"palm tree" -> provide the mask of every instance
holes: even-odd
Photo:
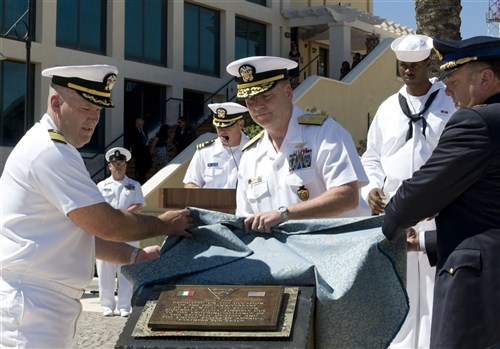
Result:
[[[415,8],[417,28],[417,33],[433,37],[439,37],[446,40],[461,40],[460,28],[461,24],[460,12],[462,8],[460,0],[415,0]],[[430,68],[430,76],[437,76],[440,74],[439,67],[440,63],[434,53],[431,57],[432,64]]]
[[[460,28],[461,24],[460,13],[462,9],[461,2],[460,0],[415,0],[415,6],[417,29],[417,33],[426,35],[432,37],[439,37],[446,40],[461,40]]]

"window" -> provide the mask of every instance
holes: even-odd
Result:
[[[125,15],[125,58],[129,60],[158,65],[163,66],[167,66],[166,51],[166,41],[167,1],[159,0],[126,0]]]
[[[9,31],[7,37],[15,39],[24,39],[27,30],[26,25],[28,22],[28,15],[26,12],[28,8],[28,0],[0,0],[0,36],[4,35]],[[32,40],[34,37],[34,33],[33,29],[35,28],[34,23],[31,23],[30,35]],[[13,25],[22,18],[22,20],[14,28]],[[31,7],[30,11],[34,13],[35,9]],[[31,17],[35,19],[35,16]]]
[[[183,97],[183,115],[187,121],[188,124],[192,125],[196,125],[201,118],[204,117],[204,94],[192,91],[184,90]]]
[[[135,125],[135,119],[140,116],[145,120],[144,129],[149,133],[153,130],[166,122],[166,87],[160,85],[144,83],[131,80],[125,80],[124,111],[124,123],[125,137],[124,142],[126,147],[130,148],[130,131]],[[150,133],[149,138],[155,135]]]
[[[14,146],[21,138],[25,132],[25,121],[27,123],[26,128],[29,128],[33,123],[33,113],[27,113],[30,119],[24,121],[25,109],[26,79],[26,67],[24,62],[20,63],[6,60],[0,62],[0,132],[1,146]],[[33,72],[30,77],[33,82]],[[33,96],[33,92],[29,95]]]
[[[268,5],[265,3],[268,1],[264,0],[246,0],[249,2],[264,6]]]
[[[56,40],[57,46],[99,54],[105,54],[106,46],[106,0],[65,0],[63,1],[57,1],[57,19]]]
[[[218,77],[220,73],[220,16],[219,12],[187,3],[185,3],[184,12],[184,71]]]
[[[317,70],[317,75],[327,77],[328,75],[328,70],[329,62],[328,60],[329,54],[328,50],[324,48],[320,48],[319,50],[319,54]]]
[[[266,55],[266,25],[240,18],[236,18],[235,29],[236,27],[235,59],[238,59],[251,56],[261,56]]]

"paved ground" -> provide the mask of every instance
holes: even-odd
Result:
[[[82,298],[83,312],[77,324],[78,328],[80,349],[113,349],[120,334],[128,318],[123,318],[119,316],[107,317],[102,316],[98,294],[90,292],[98,290],[97,278],[96,277],[86,289],[86,293]]]

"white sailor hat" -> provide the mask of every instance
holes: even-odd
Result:
[[[418,62],[423,61],[429,57],[431,53],[433,46],[433,41],[430,37],[423,35],[415,34],[410,35],[405,35],[401,36],[392,42],[391,48],[395,53],[398,60],[404,62]]]
[[[127,162],[131,159],[131,155],[130,151],[122,147],[115,147],[109,150],[108,150],[105,156],[106,160],[110,162],[117,160],[124,160]]]
[[[219,103],[207,104],[214,114],[213,119],[213,126],[220,128],[224,128],[229,127],[235,124],[239,120],[243,118],[243,116],[248,110],[247,108],[237,103],[231,102],[224,103]]]
[[[288,79],[288,71],[297,67],[298,63],[292,60],[286,58],[269,56],[255,56],[240,59],[229,64],[226,68],[227,72],[232,75],[238,77],[237,82],[237,97],[241,99],[246,99],[262,93],[275,87],[278,81]]]
[[[116,67],[108,65],[84,65],[80,66],[61,66],[46,69],[42,71],[42,76],[48,77],[52,77],[52,83],[58,85],[66,87],[74,90],[83,98],[92,103],[102,107],[110,108],[114,107],[111,97],[111,91],[116,81],[118,71]]]

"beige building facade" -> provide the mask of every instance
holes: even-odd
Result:
[[[106,110],[95,146],[81,150],[90,173],[96,180],[103,176],[104,153],[111,147],[126,144],[126,133],[135,117],[144,117],[151,137],[161,124],[175,125],[179,116],[186,116],[195,127],[203,122],[210,114],[207,103],[233,100],[236,91],[233,79],[225,70],[227,63],[247,55],[270,55],[288,57],[292,41],[297,43],[301,54],[299,80],[295,92],[295,102],[302,107],[313,107],[326,111],[349,130],[357,144],[365,138],[369,122],[380,103],[403,84],[396,74],[396,59],[388,47],[392,39],[414,31],[373,14],[373,0],[342,3],[331,1],[294,0],[170,1],[135,1],[136,10],[129,1],[98,1],[101,16],[97,20],[102,27],[99,33],[102,46],[96,50],[72,45],[72,34],[75,30],[80,44],[94,32],[94,27],[85,27],[85,23],[80,23],[78,29],[72,29],[73,22],[67,20],[68,4],[79,3],[75,19],[85,21],[85,1],[25,1],[33,6],[33,32],[30,53],[32,95],[28,102],[32,111],[26,121],[22,122],[23,107],[22,75],[10,76],[13,67],[20,68],[27,59],[26,41],[10,34],[0,39],[1,89],[9,88],[11,79],[18,82],[19,98],[15,99],[6,92],[0,93],[1,103],[2,135],[0,171],[17,138],[22,135],[21,130],[38,121],[46,110],[49,80],[40,76],[43,69],[59,65],[108,64],[117,66],[119,71],[118,80],[113,91],[114,108]],[[339,81],[341,62],[351,62],[356,51],[366,58],[343,79]],[[9,23],[1,23],[4,35]],[[21,121],[13,126],[12,120],[17,117]]]

